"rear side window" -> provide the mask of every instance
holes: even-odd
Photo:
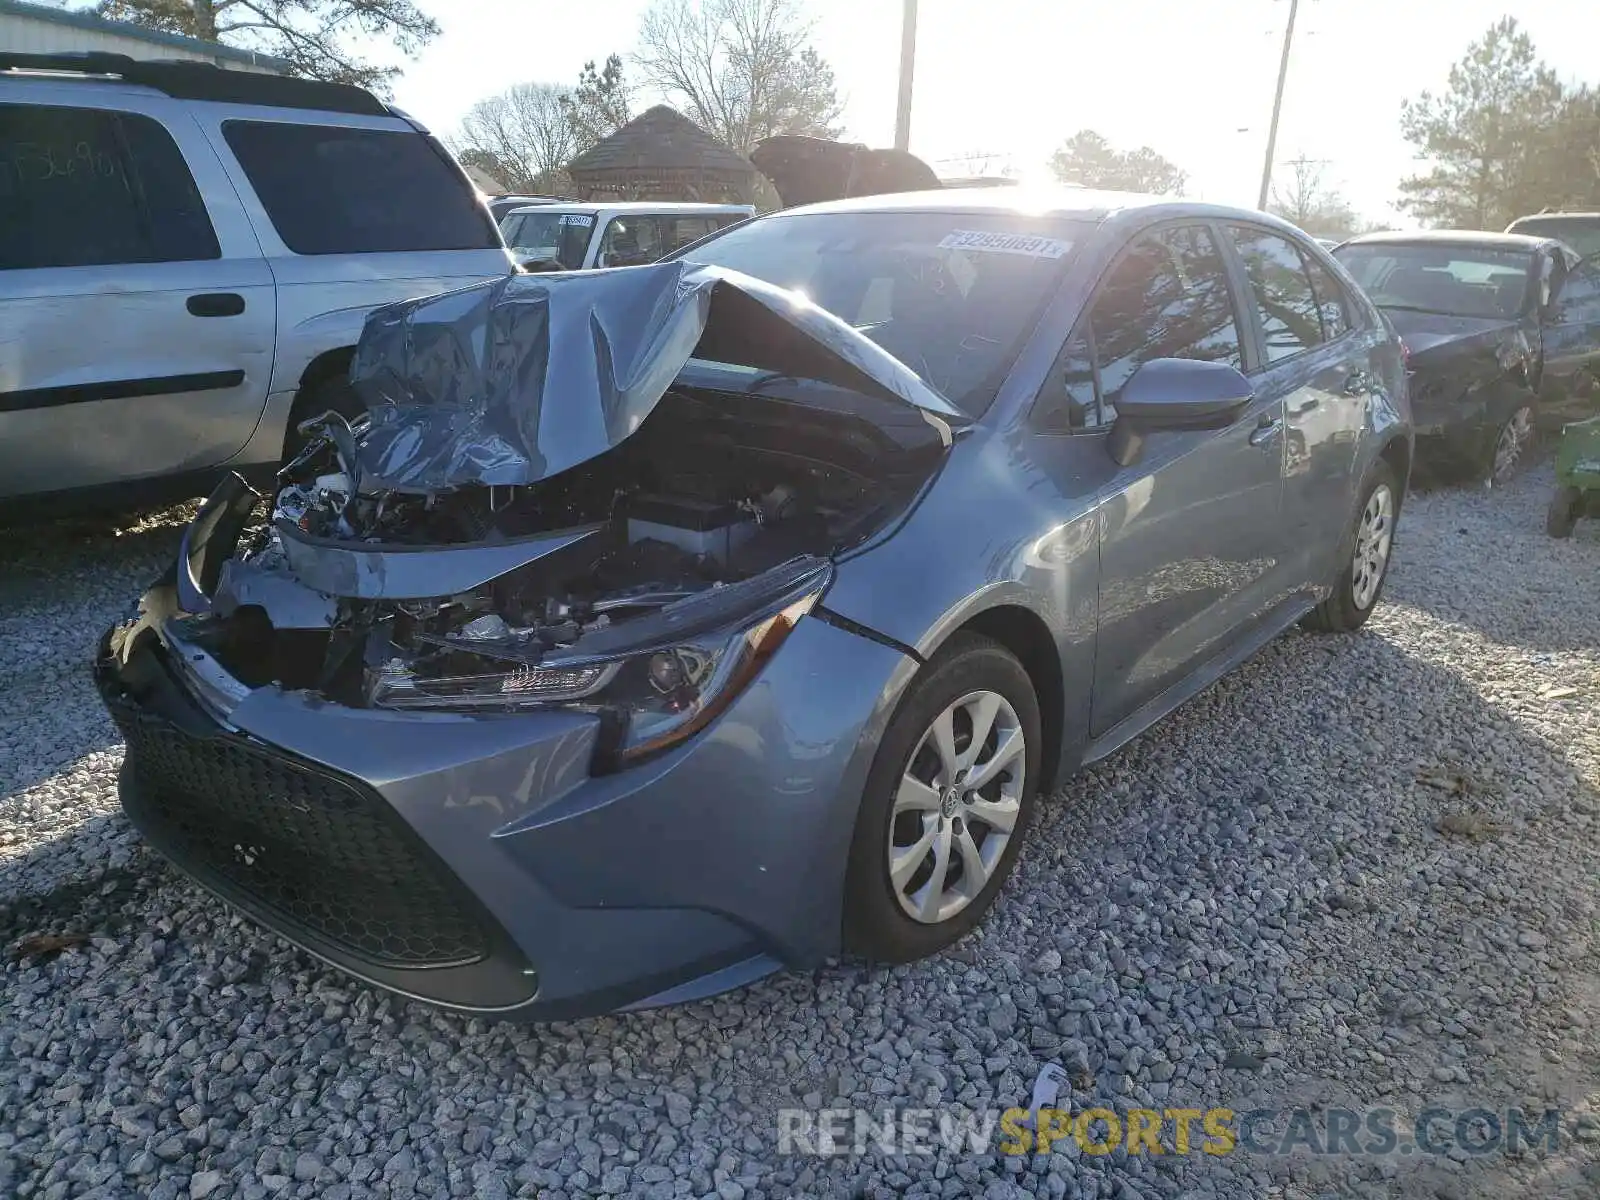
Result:
[[[1321,263],[1314,258],[1306,257],[1306,263],[1320,314],[1324,340],[1333,341],[1351,330],[1350,303],[1343,287]]]
[[[157,121],[141,115],[80,108],[0,104],[0,270],[194,261],[221,257],[217,240],[194,179],[170,135]]]
[[[1245,264],[1265,340],[1266,358],[1269,364],[1290,358],[1320,344],[1324,339],[1321,313],[1304,257],[1290,241],[1266,231],[1230,225],[1229,232]]]
[[[420,133],[278,122],[230,121],[223,124],[224,137],[243,168],[282,241],[293,253],[305,255],[498,248],[501,244],[486,209],[479,204],[469,183],[456,171],[436,144]]]

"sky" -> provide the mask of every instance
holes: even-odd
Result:
[[[1093,128],[1124,149],[1147,145],[1187,170],[1189,196],[1252,206],[1257,199],[1288,0],[921,0],[910,148],[946,175],[1003,169],[1046,180],[1050,152],[1078,129]],[[1393,208],[1398,180],[1418,167],[1398,128],[1402,99],[1445,86],[1449,67],[1497,19],[1511,10],[1562,80],[1600,83],[1600,4],[1593,0],[1301,0],[1278,140],[1277,164],[1304,157],[1368,219],[1405,224]],[[523,81],[574,83],[584,61],[631,50],[644,0],[417,0],[441,24],[441,35],[408,64],[394,88],[394,101],[442,135],[453,133],[472,102]],[[902,0],[799,0],[814,16],[813,45],[836,70],[848,139],[884,147],[893,143]]]

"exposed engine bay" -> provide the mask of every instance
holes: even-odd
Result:
[[[831,556],[866,539],[906,507],[942,456],[942,442],[916,417],[872,422],[839,407],[681,387],[668,392],[636,433],[588,463],[532,484],[412,494],[363,485],[357,448],[367,426],[330,412],[306,424],[307,448],[283,473],[276,496],[258,502],[231,558],[221,564],[208,615],[186,618],[178,633],[245,685],[304,689],[343,706],[504,711],[541,701],[605,707],[603,695],[621,690],[661,710],[693,712],[714,677],[753,664],[725,662],[729,627],[753,615],[759,625],[818,591],[831,570]],[[742,658],[758,655],[762,647],[746,638]]]
[[[556,708],[602,717],[601,746],[623,758],[663,748],[712,719],[749,681],[832,579],[834,557],[888,526],[933,475],[963,414],[898,360],[838,318],[790,292],[716,268],[672,262],[625,270],[514,277],[380,309],[368,317],[350,375],[365,412],[353,420],[331,411],[297,424],[304,449],[280,471],[275,495],[263,498],[237,477],[215,492],[188,529],[176,579],[177,612],[162,628],[173,661],[220,717],[249,690],[273,686],[344,706],[486,713]]]

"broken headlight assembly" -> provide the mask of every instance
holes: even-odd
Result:
[[[472,656],[494,660],[492,670],[427,675],[418,662],[393,657],[368,674],[368,702],[380,708],[491,712],[560,709],[599,713],[606,724],[601,744],[621,763],[672,747],[706,726],[738,697],[822,595],[831,579],[831,564],[805,558],[748,580],[716,587],[663,607],[653,614],[585,636],[560,652],[520,661],[513,639],[473,643]]]

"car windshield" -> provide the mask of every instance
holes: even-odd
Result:
[[[1004,214],[880,212],[785,215],[743,224],[688,251],[693,262],[729,268],[796,291],[854,326],[918,374],[942,395],[976,417],[988,407],[1022,343],[1033,328],[1088,225]]]
[[[1338,259],[1379,307],[1467,317],[1514,318],[1522,312],[1529,296],[1529,271],[1534,256],[1531,250],[1425,243],[1380,243],[1347,245],[1336,252]]]
[[[1553,216],[1526,218],[1514,222],[1508,232],[1559,239],[1584,258],[1600,255],[1600,216],[1591,215],[1577,216]]]
[[[537,211],[526,213],[514,212],[506,217],[502,225],[502,232],[506,243],[519,263],[555,262],[567,269],[578,269],[583,266],[585,253],[595,220],[594,213],[556,212]]]

